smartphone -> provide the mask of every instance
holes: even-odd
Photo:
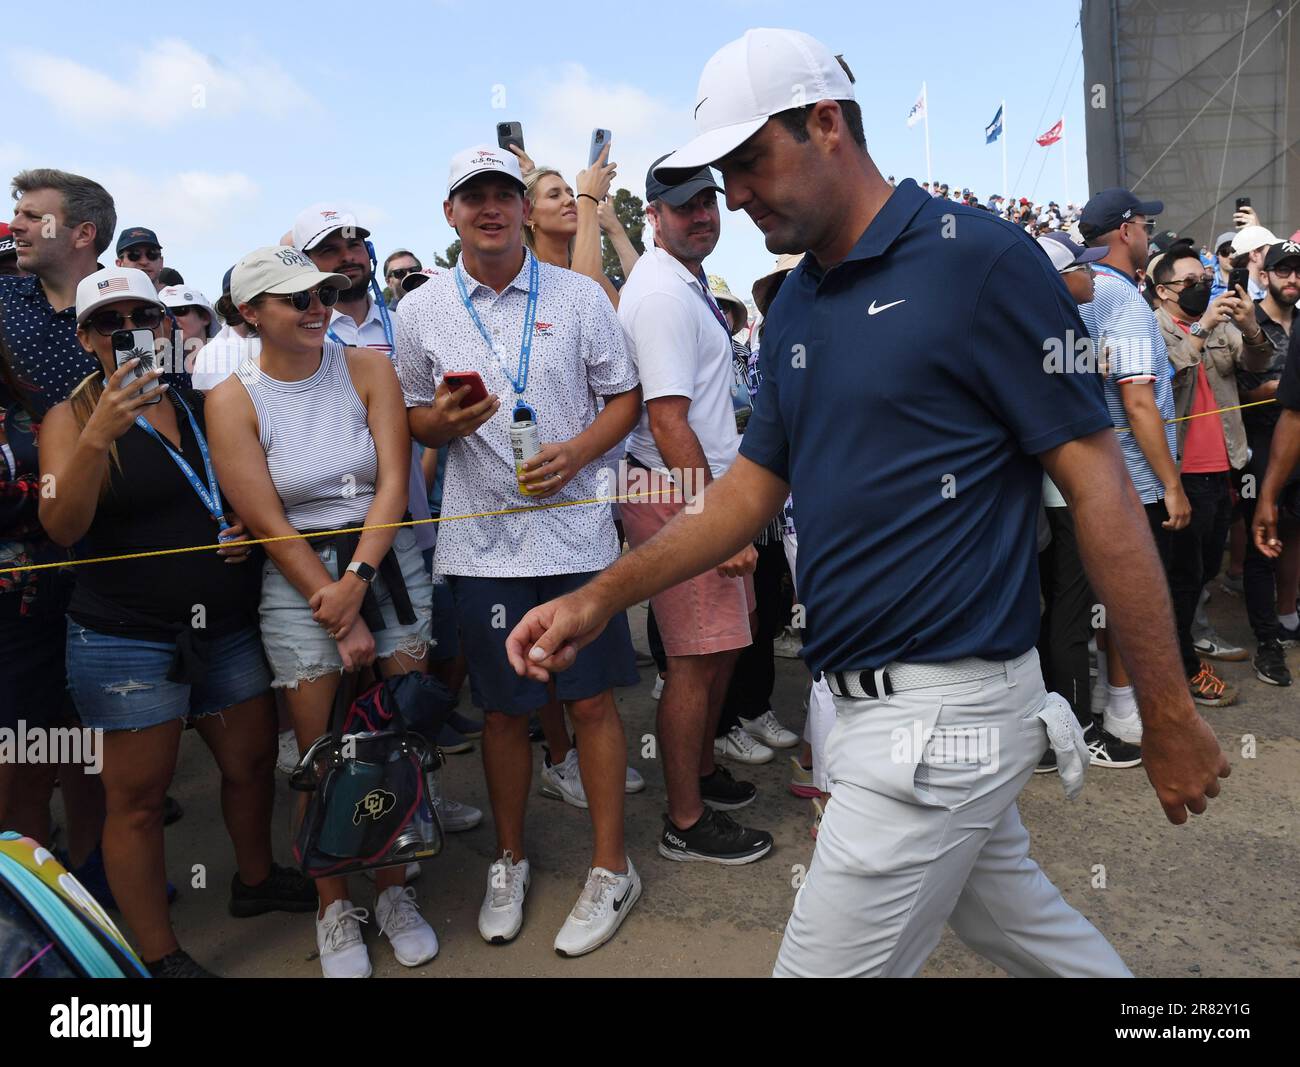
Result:
[[[1240,197],[1235,200],[1236,210],[1241,210],[1242,208],[1251,206],[1251,197]]]
[[[1248,268],[1243,267],[1230,270],[1228,277],[1228,288],[1227,292],[1235,295],[1237,286],[1239,286],[1249,294],[1249,283],[1250,277]]]
[[[131,359],[139,359],[139,363],[124,379],[122,388],[130,390],[133,382],[155,367],[155,350],[154,335],[151,330],[120,330],[114,332],[111,337],[115,361],[115,366],[119,368]],[[148,403],[159,403],[162,397],[159,379],[153,379],[144,390],[144,395],[149,396]]]
[[[460,405],[462,409],[473,405],[487,399],[488,393],[479,373],[474,371],[465,371],[461,372],[447,372],[444,377],[444,382],[452,393],[466,385],[470,385],[470,392],[462,401]]]
[[[508,151],[511,144],[515,145],[523,152],[524,144],[522,130],[522,124],[518,122],[504,122],[497,124],[497,140],[500,148]]]
[[[602,151],[612,140],[612,133],[607,129],[598,128],[593,130],[589,155],[588,167],[594,166]],[[607,156],[606,163],[611,162]]]

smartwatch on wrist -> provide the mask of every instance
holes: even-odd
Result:
[[[1203,338],[1209,331],[1206,330],[1199,321],[1190,324],[1189,333],[1192,337]]]
[[[359,561],[354,561],[346,567],[346,572],[355,574],[359,578],[368,585],[371,584],[376,575],[376,569],[369,564]]]

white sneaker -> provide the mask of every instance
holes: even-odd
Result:
[[[1140,745],[1142,738],[1142,724],[1141,719],[1135,707],[1125,716],[1118,708],[1111,704],[1106,707],[1102,721],[1102,730],[1114,737],[1133,745]]]
[[[800,739],[798,735],[782,726],[770,708],[761,716],[748,720],[740,718],[740,726],[748,734],[769,747],[783,749],[795,747]]]
[[[555,952],[564,957],[576,957],[592,951],[612,938],[641,894],[641,881],[629,857],[626,874],[617,874],[600,867],[590,869],[583,891],[554,941]]]
[[[725,736],[714,740],[714,755],[718,758],[728,758],[745,764],[762,764],[774,759],[774,751],[756,740],[739,726],[731,728]]]
[[[438,795],[435,799],[434,805],[438,812],[442,828],[445,832],[454,833],[467,831],[476,827],[481,823],[483,816],[482,811],[470,805],[461,803]]]
[[[773,643],[773,653],[776,657],[795,659],[799,658],[802,650],[802,640],[792,631],[790,627],[786,627],[775,639]]]
[[[299,761],[299,749],[294,731],[290,729],[279,733],[278,738],[277,770],[287,775],[293,772]]]
[[[478,926],[481,936],[492,944],[505,944],[517,935],[523,923],[523,902],[530,883],[530,868],[528,859],[515,863],[511,852],[507,852],[490,866],[487,891],[479,915]]]
[[[385,889],[376,899],[375,910],[381,936],[387,936],[399,963],[407,967],[416,967],[435,958],[439,947],[435,932],[419,913],[415,900],[415,890],[408,886]]]
[[[657,701],[661,698],[664,686],[664,676],[658,673],[652,689],[651,695],[652,699]]]
[[[625,794],[633,794],[641,792],[646,788],[646,783],[642,775],[634,768],[629,765],[626,769],[625,782]]]
[[[371,967],[366,947],[362,938],[360,923],[367,921],[369,913],[364,909],[354,907],[350,901],[340,900],[328,905],[324,916],[316,919],[316,937],[323,975],[327,978],[365,978],[371,976]]]
[[[418,879],[422,872],[420,862],[412,861],[405,866],[405,883],[408,884]],[[364,871],[363,876],[373,883],[376,877],[376,868],[371,868]]]
[[[554,765],[545,758],[542,770],[542,783],[540,791],[543,796],[561,800],[578,808],[585,809],[589,807],[580,773],[576,748],[571,746],[562,762]]]

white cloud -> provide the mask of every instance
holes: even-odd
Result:
[[[143,175],[133,171],[115,170],[105,174],[103,181],[114,197],[120,229],[141,224],[157,232],[166,252],[167,259],[183,269],[185,251],[209,243],[214,235],[226,242],[232,219],[241,219],[254,212],[260,199],[258,185],[242,172],[217,173],[197,171]]]
[[[275,118],[314,104],[308,93],[272,59],[249,55],[227,63],[200,52],[180,38],[164,38],[138,50],[119,65],[130,72],[129,79],[121,79],[66,58],[46,53],[28,53],[22,63],[10,69],[20,85],[46,100],[60,117],[78,126],[99,128],[126,123],[165,128],[202,114],[225,118],[247,111]]]

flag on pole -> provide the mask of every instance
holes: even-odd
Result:
[[[924,85],[921,93],[907,115],[907,126],[910,127],[923,120],[926,116],[926,95]]]
[[[985,127],[986,144],[992,143],[1000,137],[1002,133],[1003,106],[1000,106],[991,122]]]
[[[1045,147],[1053,144],[1060,140],[1063,134],[1063,118],[1060,118],[1050,129],[1040,136],[1036,138],[1036,143]]]

